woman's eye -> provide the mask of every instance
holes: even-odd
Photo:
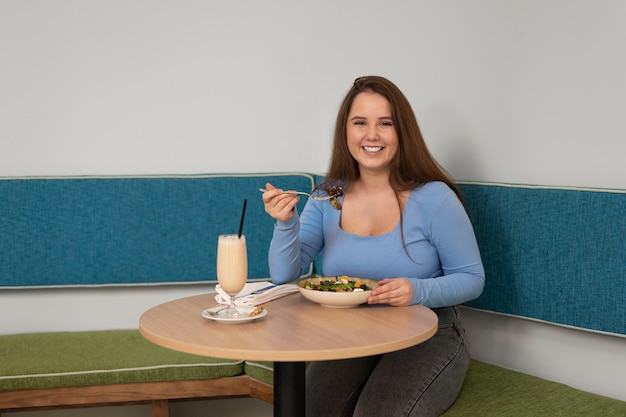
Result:
[[[361,120],[357,120],[353,123],[356,125],[365,125],[365,121]]]
[[[393,123],[390,121],[384,121],[380,123],[381,125],[382,126],[389,127],[393,126]]]

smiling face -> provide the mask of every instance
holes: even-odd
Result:
[[[348,115],[346,126],[347,145],[350,153],[357,162],[361,173],[368,171],[374,173],[389,172],[391,163],[398,150],[398,135],[392,117],[391,105],[387,99],[380,94],[371,92],[362,92],[355,97]]]

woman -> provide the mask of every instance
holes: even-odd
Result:
[[[343,193],[340,210],[325,201],[308,200],[301,215],[294,209],[299,197],[268,184],[263,197],[266,212],[277,220],[269,253],[270,272],[274,283],[284,283],[296,280],[323,249],[322,264],[324,276],[343,275],[372,278],[379,281],[379,287],[373,290],[367,303],[400,306],[420,303],[433,309],[439,317],[439,329],[436,335],[426,342],[404,350],[371,357],[312,363],[307,370],[307,388],[306,407],[308,417],[348,416],[439,416],[454,402],[461,388],[469,363],[468,348],[457,305],[478,297],[484,286],[484,271],[473,229],[463,205],[461,193],[450,177],[433,158],[424,141],[410,103],[395,85],[384,77],[369,76],[356,79],[341,105],[336,122],[332,157],[327,178],[314,192],[325,195],[331,187],[342,186]]]

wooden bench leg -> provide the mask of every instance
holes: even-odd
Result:
[[[169,417],[169,404],[168,400],[153,400],[151,403],[151,416],[154,417]]]

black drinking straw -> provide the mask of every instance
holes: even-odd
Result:
[[[247,199],[244,199],[243,205],[240,222],[238,236],[238,238],[241,238],[245,214],[247,203]]]

